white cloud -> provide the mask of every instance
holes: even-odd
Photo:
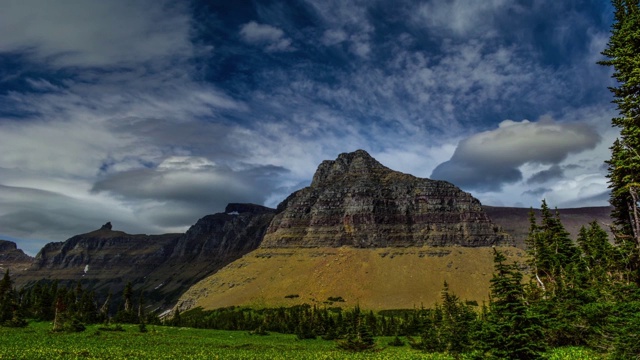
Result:
[[[0,18],[0,52],[26,52],[30,58],[50,66],[127,66],[149,61],[153,62],[175,57],[183,57],[191,52],[189,37],[190,19],[187,13],[187,8],[168,1],[147,0],[133,1],[68,0],[61,2],[55,2],[43,0],[9,0],[3,2]]]
[[[464,188],[482,191],[492,191],[499,190],[506,183],[513,183],[522,180],[522,174],[518,167],[528,163],[557,164],[566,159],[568,155],[595,148],[597,144],[601,141],[601,137],[592,126],[582,123],[557,123],[553,119],[546,117],[536,122],[525,120],[518,122],[507,120],[500,123],[498,129],[482,132],[474,135],[461,141],[450,160],[439,165],[433,172],[431,176],[435,179],[447,180]]]
[[[325,46],[330,46],[342,43],[349,38],[346,32],[340,29],[327,29],[323,34],[321,41]]]
[[[240,30],[240,35],[245,42],[264,46],[266,51],[274,52],[285,51],[290,51],[294,50],[291,44],[291,40],[285,36],[283,30],[267,24],[260,24],[252,21],[243,25]]]
[[[497,35],[494,31],[493,22],[495,14],[503,12],[506,7],[515,7],[507,0],[466,1],[462,0],[444,1],[432,1],[421,4],[417,10],[412,9],[412,14],[415,24],[424,25],[432,29],[435,34],[440,34],[445,37],[449,35],[462,36],[467,36],[471,34],[487,37]]]

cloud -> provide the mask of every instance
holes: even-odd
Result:
[[[411,15],[416,23],[423,24],[432,29],[434,33],[442,33],[446,36],[452,34],[459,36],[477,35],[482,34],[482,36],[493,36],[498,35],[493,30],[495,17],[500,13],[504,13],[505,8],[516,8],[507,0],[490,0],[478,2],[471,2],[460,0],[455,0],[451,1],[429,1],[422,4]]]
[[[526,191],[521,194],[524,195],[528,195],[533,196],[537,198],[548,192],[550,192],[554,190],[550,188],[538,187],[540,188],[531,189]]]
[[[260,24],[252,21],[243,25],[240,30],[240,35],[243,40],[248,43],[264,46],[266,51],[270,52],[293,51],[294,49],[291,44],[291,40],[285,36],[283,30],[267,24]]]
[[[25,0],[4,2],[0,18],[0,52],[24,52],[33,60],[53,67],[90,66],[126,66],[147,62],[155,62],[177,57],[181,58],[192,52],[189,37],[190,19],[188,15],[187,8],[168,1],[145,0],[132,2],[127,1],[73,0],[57,2]]]
[[[451,159],[435,168],[431,176],[434,179],[446,180],[464,188],[480,191],[499,191],[504,184],[517,182],[522,179],[522,173],[518,168],[527,163],[533,163],[554,165],[559,163],[569,155],[592,149],[600,142],[601,136],[589,124],[573,123],[557,123],[549,118],[544,118],[537,122],[504,120],[497,129],[478,133],[461,141]]]
[[[552,165],[549,169],[538,172],[533,175],[527,180],[527,184],[539,184],[544,183],[551,180],[561,178],[563,177],[564,173],[561,167],[557,165]]]
[[[105,192],[118,198],[136,208],[144,209],[145,213],[143,216],[159,226],[185,227],[192,224],[202,215],[221,211],[229,203],[233,202],[262,204],[279,185],[277,180],[288,171],[280,167],[270,166],[247,166],[242,169],[235,170],[225,166],[217,165],[203,157],[175,156],[166,159],[156,167],[151,169],[147,168],[124,171],[109,175],[95,183],[91,191],[95,193]]]
[[[34,188],[0,185],[0,201],[3,205],[0,209],[0,228],[3,234],[21,238],[64,240],[76,234],[85,233],[97,229],[107,221],[112,221],[117,229],[124,229],[133,233],[158,232],[162,228],[146,223],[137,223],[134,215],[129,209],[118,206],[107,198],[99,197],[91,199],[82,199],[51,191],[46,191]],[[36,245],[29,248],[35,249]]]

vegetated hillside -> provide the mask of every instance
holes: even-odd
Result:
[[[364,249],[344,247],[257,249],[196,284],[179,299],[178,306],[182,310],[197,307],[211,309],[235,305],[243,305],[255,307],[268,307],[289,306],[303,303],[331,306],[352,307],[358,305],[366,309],[392,309],[431,306],[441,301],[440,294],[445,280],[453,291],[464,300],[477,301],[480,305],[489,298],[489,284],[493,271],[493,249],[489,247],[421,247]],[[524,251],[513,247],[499,247],[513,260],[524,262]]]
[[[483,206],[484,211],[488,214],[491,219],[505,231],[511,235],[517,247],[524,248],[530,227],[529,218],[530,209],[524,208]],[[610,230],[609,226],[612,222],[610,214],[613,207],[607,206],[601,207],[590,207],[576,208],[558,209],[561,221],[567,231],[571,234],[571,238],[575,240],[579,231],[582,226],[587,226],[590,222],[595,221],[612,236]],[[540,209],[534,209],[537,219],[540,219]]]

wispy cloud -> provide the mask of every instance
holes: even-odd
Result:
[[[272,52],[283,51],[294,51],[291,40],[285,36],[283,30],[267,24],[260,24],[252,21],[243,25],[240,30],[240,35],[245,42],[257,45],[264,46],[266,51]]]

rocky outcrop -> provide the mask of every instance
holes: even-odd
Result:
[[[392,170],[382,165],[362,149],[354,152],[340,154],[336,160],[322,162],[315,173],[311,185],[292,194],[278,206],[278,212],[268,229],[260,247],[323,247],[352,246],[356,247],[459,246],[474,247],[511,244],[510,237],[489,219],[478,200],[448,182],[419,178]]]
[[[30,266],[34,259],[34,258],[24,253],[22,250],[18,249],[15,242],[4,240],[0,240],[0,271],[4,272],[7,268],[11,274],[23,271]]]
[[[112,229],[111,223],[104,224],[99,230],[73,237],[63,242],[49,243],[38,253],[29,269],[16,278],[16,284],[23,285],[42,279],[57,279],[67,284],[81,280],[89,288],[105,295],[109,291],[116,294],[122,290],[128,281],[133,282],[135,291],[144,291],[147,303],[155,307],[169,306],[187,289],[193,284],[249,252],[257,248],[276,210],[253,204],[229,204],[224,213],[204,216],[184,234],[146,235],[133,235]]]
[[[171,258],[210,260],[221,258],[239,257],[258,247],[275,213],[275,209],[253,204],[230,204],[226,207],[225,212],[206,216],[197,221],[180,239]]]

